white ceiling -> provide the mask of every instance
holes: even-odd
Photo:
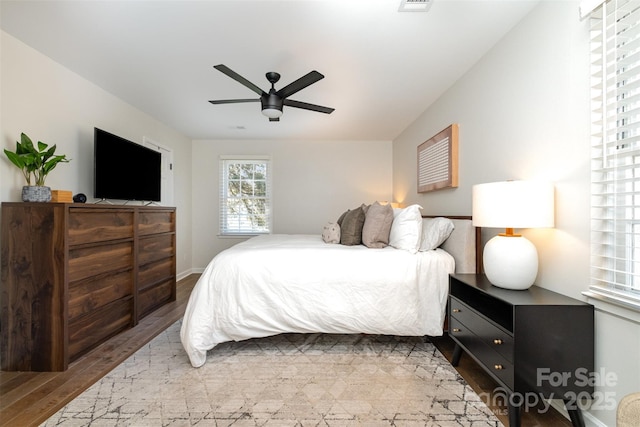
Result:
[[[0,13],[2,29],[77,73],[192,139],[280,139],[393,140],[536,5],[538,0],[434,0],[428,12],[398,13],[399,0],[363,0],[107,1],[15,1],[1,0]],[[280,122],[270,122],[260,112],[260,103],[211,105],[209,99],[257,98],[255,93],[213,68],[217,64],[224,64],[267,92],[270,87],[264,73],[274,70],[282,75],[276,90],[315,69],[326,77],[294,95],[290,99],[336,108],[330,115],[286,107]]]

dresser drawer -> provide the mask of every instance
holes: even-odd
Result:
[[[138,224],[138,229],[139,235],[145,235],[171,232],[175,231],[174,211],[146,211],[139,213]]]
[[[138,319],[143,317],[155,308],[173,299],[173,291],[175,284],[175,280],[171,279],[146,289],[140,292],[138,300],[138,313],[139,311]]]
[[[160,235],[154,235],[140,238],[139,242],[138,263],[141,265],[167,258],[173,257],[175,245],[174,244],[175,234],[162,234]]]
[[[133,270],[128,270],[113,274],[108,274],[97,277],[91,280],[86,280],[69,284],[69,296],[68,307],[69,319],[72,320],[80,316],[88,313],[116,300],[133,295]]]
[[[466,304],[458,300],[454,297],[450,297],[450,303],[451,317],[458,320],[474,333],[485,345],[492,348],[503,356],[509,362],[513,363],[514,340],[512,336],[501,329],[478,314]]]
[[[514,368],[512,363],[491,347],[488,346],[485,339],[474,334],[473,331],[456,319],[452,317],[450,321],[450,336],[460,344],[484,366],[488,372],[494,376],[512,391],[514,388]]]
[[[92,209],[72,208],[69,212],[68,237],[70,245],[74,245],[129,238],[133,238],[134,222],[134,216],[133,211],[115,211],[110,209],[102,212]]]
[[[113,272],[124,269],[131,269],[134,264],[133,259],[133,241],[125,242],[73,249],[69,251],[69,261],[68,278],[69,282],[73,282],[100,275],[109,272]]]
[[[99,309],[93,311],[85,316],[81,316],[69,322],[69,354],[70,360],[73,360],[106,339],[127,328],[133,326],[133,297],[128,297],[108,304]]]
[[[173,258],[169,258],[139,267],[138,276],[138,290],[141,291],[162,281],[164,281],[170,278],[174,279],[175,276],[174,271],[174,262]]]

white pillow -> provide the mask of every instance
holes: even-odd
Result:
[[[402,209],[394,208],[394,219],[391,227],[389,239],[389,245],[398,249],[402,249],[407,250],[413,253],[417,252],[420,246],[422,230],[422,219],[420,211],[422,207],[416,204]]]
[[[454,224],[450,219],[442,217],[437,217],[435,218],[423,218],[422,227],[422,236],[419,251],[426,251],[438,248],[451,234],[454,229]]]
[[[330,222],[323,227],[322,239],[326,243],[332,243],[336,244],[340,243],[341,233],[341,229],[339,224],[332,222]]]

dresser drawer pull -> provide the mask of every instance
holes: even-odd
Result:
[[[453,311],[453,313],[458,313],[462,310],[455,308],[451,311]]]
[[[504,367],[500,364],[496,364],[495,366],[494,364],[494,369],[497,370],[502,370],[503,368]]]
[[[461,332],[461,329],[459,328],[453,328],[453,332]]]
[[[500,339],[494,339],[493,342],[495,345],[499,345],[503,344],[503,341]]]

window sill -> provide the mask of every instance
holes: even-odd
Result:
[[[596,309],[613,315],[622,318],[632,321],[636,323],[640,323],[640,303],[627,298],[592,289],[581,293],[588,298],[588,302],[592,304]]]

